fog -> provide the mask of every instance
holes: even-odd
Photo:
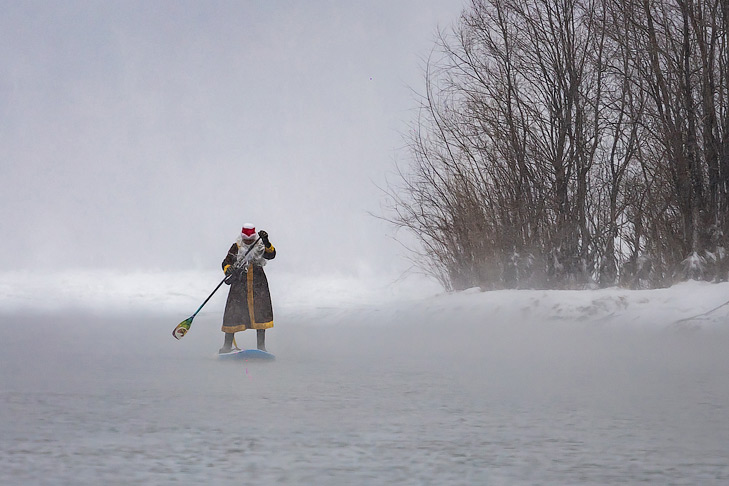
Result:
[[[399,277],[408,267],[390,227],[373,216],[386,202],[378,188],[403,156],[401,135],[414,115],[413,96],[437,29],[447,29],[461,11],[462,0],[337,2],[167,1],[0,2],[0,367],[0,484],[97,484],[101,483],[272,484],[726,484],[729,480],[729,382],[727,285],[692,282],[654,291],[601,290],[592,292],[520,291],[441,293],[433,282]],[[173,326],[189,316],[221,279],[220,262],[245,221],[267,230],[279,253],[266,268],[274,304],[275,327],[267,333],[267,347],[278,359],[269,363],[218,361],[225,289],[211,299],[182,341],[172,339]],[[256,334],[243,332],[235,338],[242,348],[253,347]]]
[[[0,35],[0,270],[91,268],[176,270],[217,268],[243,223],[251,222],[270,233],[284,269],[350,274],[408,267],[392,240],[392,229],[369,214],[380,214],[384,198],[377,186],[383,184],[394,163],[404,157],[402,136],[414,115],[414,94],[422,83],[421,67],[433,46],[436,30],[450,26],[459,16],[463,0],[336,2],[123,1],[95,2],[74,0],[66,2],[1,2]]]
[[[274,362],[219,362],[216,353],[222,342],[219,304],[197,316],[189,333],[179,342],[171,337],[172,328],[187,314],[72,309],[35,312],[27,309],[2,316],[4,336],[0,343],[0,481],[4,484],[91,484],[111,482],[238,484],[245,481],[284,484],[648,484],[725,484],[729,477],[729,362],[726,306],[701,316],[725,301],[726,286],[692,282],[669,290],[639,292],[614,289],[593,292],[515,291],[434,295],[427,299],[383,299],[378,302],[277,306],[275,327],[267,332],[267,348],[277,356]],[[240,347],[254,347],[255,333],[237,333]]]

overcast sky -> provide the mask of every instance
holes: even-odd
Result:
[[[105,268],[167,270],[217,267],[245,221],[267,230],[279,252],[277,265],[291,271],[356,273],[403,266],[401,248],[391,239],[393,228],[367,214],[378,211],[384,199],[377,187],[404,157],[402,134],[414,115],[415,101],[411,89],[423,91],[422,61],[433,48],[436,30],[450,28],[463,8],[464,0],[148,1],[2,1],[0,11],[0,271],[23,269]]]

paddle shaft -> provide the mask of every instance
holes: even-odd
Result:
[[[205,300],[190,318],[191,319],[195,317],[215,293],[222,285],[227,277],[224,277],[223,279],[216,287],[213,291]]]

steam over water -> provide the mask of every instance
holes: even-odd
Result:
[[[36,316],[27,314],[3,316],[0,346],[0,484],[318,484],[331,485],[354,484],[524,484],[729,484],[729,337],[721,328],[687,329],[668,326],[639,329],[616,322],[599,325],[574,322],[492,322],[487,315],[450,314],[451,319],[412,307],[379,311],[317,309],[278,314],[276,327],[268,333],[268,348],[278,356],[275,362],[219,362],[215,354],[222,342],[217,313],[198,315],[189,334],[177,343],[170,331],[184,316],[129,315],[113,317],[70,312]],[[237,334],[238,345],[251,348],[256,341],[253,332]]]

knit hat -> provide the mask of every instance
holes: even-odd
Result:
[[[254,225],[250,223],[245,223],[247,224],[244,224],[241,231],[243,239],[250,240],[255,238],[256,232],[255,227]]]

